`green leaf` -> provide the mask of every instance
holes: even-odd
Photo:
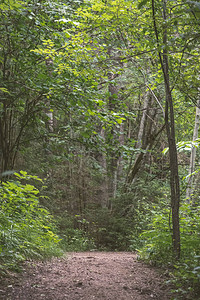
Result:
[[[145,0],[141,1],[138,5],[138,9],[140,9],[150,0]]]
[[[165,155],[169,150],[169,148],[168,147],[166,148],[161,152]]]

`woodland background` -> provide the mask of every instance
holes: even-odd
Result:
[[[200,112],[199,108],[200,60],[199,52],[200,22],[200,4],[196,1],[178,0],[132,1],[128,0],[54,1],[41,0],[19,1],[5,0],[0,3],[0,169],[1,176],[0,245],[0,267],[3,272],[17,267],[19,262],[30,257],[42,258],[60,254],[64,251],[100,250],[105,251],[139,251],[141,257],[154,264],[167,266],[177,284],[177,291],[184,294],[197,289],[200,277],[199,141],[198,134]]]

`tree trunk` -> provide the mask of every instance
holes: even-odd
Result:
[[[187,203],[190,203],[192,194],[193,192],[193,185],[194,177],[193,173],[195,170],[196,149],[196,148],[193,144],[192,146],[191,149],[190,161],[189,170],[189,174],[186,192],[186,199]],[[193,134],[193,142],[195,142],[196,141],[198,137],[198,133],[200,121],[200,98],[197,103],[195,120],[195,124]]]
[[[131,168],[128,175],[126,184],[128,184],[132,183],[140,168],[141,163],[144,158],[144,157],[148,151],[152,149],[153,146],[156,139],[163,130],[164,130],[165,126],[164,124],[159,131],[151,135],[151,138],[150,138],[146,147],[143,152],[140,152],[135,161],[133,166]]]
[[[143,148],[144,150],[143,139],[144,133],[147,115],[147,111],[149,104],[150,101],[149,92],[147,92],[144,97],[144,101],[142,117],[141,118],[140,123],[137,140],[136,147],[134,148],[138,149]],[[141,162],[145,153],[142,152],[138,154],[135,159],[134,165],[131,166],[132,162],[132,159],[130,163],[130,168],[128,173],[126,183],[132,183],[135,181],[136,177],[137,174],[140,168]]]
[[[148,107],[150,102],[150,98],[149,91],[147,91],[144,97],[144,102],[143,113],[141,118],[139,130],[138,135],[136,147],[138,149],[142,147],[142,139],[144,134],[145,124],[145,120],[146,122],[147,115],[146,115]]]
[[[173,233],[172,236],[172,242],[175,259],[180,259],[180,232],[179,217],[180,195],[180,191],[178,169],[178,164],[176,143],[175,136],[175,128],[174,115],[173,100],[170,85],[169,68],[168,57],[168,53],[167,46],[168,48],[167,23],[167,0],[163,0],[163,36],[163,41],[164,49],[162,53],[158,50],[159,59],[160,61],[164,78],[165,92],[166,103],[165,104],[165,122],[168,141],[170,162],[170,176],[171,198],[172,220]],[[157,42],[158,49],[160,48],[159,36],[157,26],[155,14],[155,7],[154,0],[152,0],[153,23]]]
[[[100,196],[101,207],[103,208],[107,208],[109,205],[109,191],[108,182],[107,167],[106,151],[104,148],[104,152],[101,154],[100,163],[102,167],[103,171],[103,175],[104,175],[102,180],[100,192],[101,198]],[[102,127],[101,130],[100,134],[103,140],[105,141],[105,131]]]
[[[46,105],[45,112],[48,118],[47,123],[47,128],[50,133],[52,133],[54,130],[54,119],[53,112],[50,108],[50,99],[47,99],[47,103]],[[46,62],[47,70],[50,77],[51,77],[52,72],[53,60],[49,58],[44,62]]]

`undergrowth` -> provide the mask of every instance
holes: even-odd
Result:
[[[4,182],[1,183],[0,190],[0,272],[4,273],[9,269],[17,270],[20,264],[23,260],[32,258],[41,259],[48,258],[48,257],[61,255],[62,252],[59,245],[60,240],[56,233],[56,229],[54,221],[52,217],[46,209],[42,208],[39,204],[39,190],[27,182],[29,180],[33,180],[42,181],[38,177],[29,175],[25,172],[21,171],[20,173],[15,173],[15,180]]]
[[[167,266],[171,277],[169,283],[173,283],[177,288],[172,291],[176,294],[181,295],[181,299],[199,299],[195,296],[199,295],[200,287],[200,205],[190,205],[185,203],[181,205],[180,212],[181,249],[181,257],[179,261],[175,261],[173,257],[172,242],[171,213],[170,209],[166,208],[161,210],[156,209],[152,211],[153,217],[148,229],[142,233],[141,238],[144,244],[144,246],[139,250],[140,258],[145,260],[155,265]],[[173,298],[176,299],[180,299],[180,298]]]

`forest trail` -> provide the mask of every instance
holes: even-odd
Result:
[[[169,290],[164,283],[164,277],[153,268],[147,266],[137,260],[136,254],[124,252],[85,252],[83,253],[73,253],[67,254],[66,258],[56,259],[47,262],[27,263],[22,274],[17,276],[12,283],[8,282],[2,287],[0,283],[0,299],[7,300],[91,300],[144,300],[157,299],[170,300]]]

